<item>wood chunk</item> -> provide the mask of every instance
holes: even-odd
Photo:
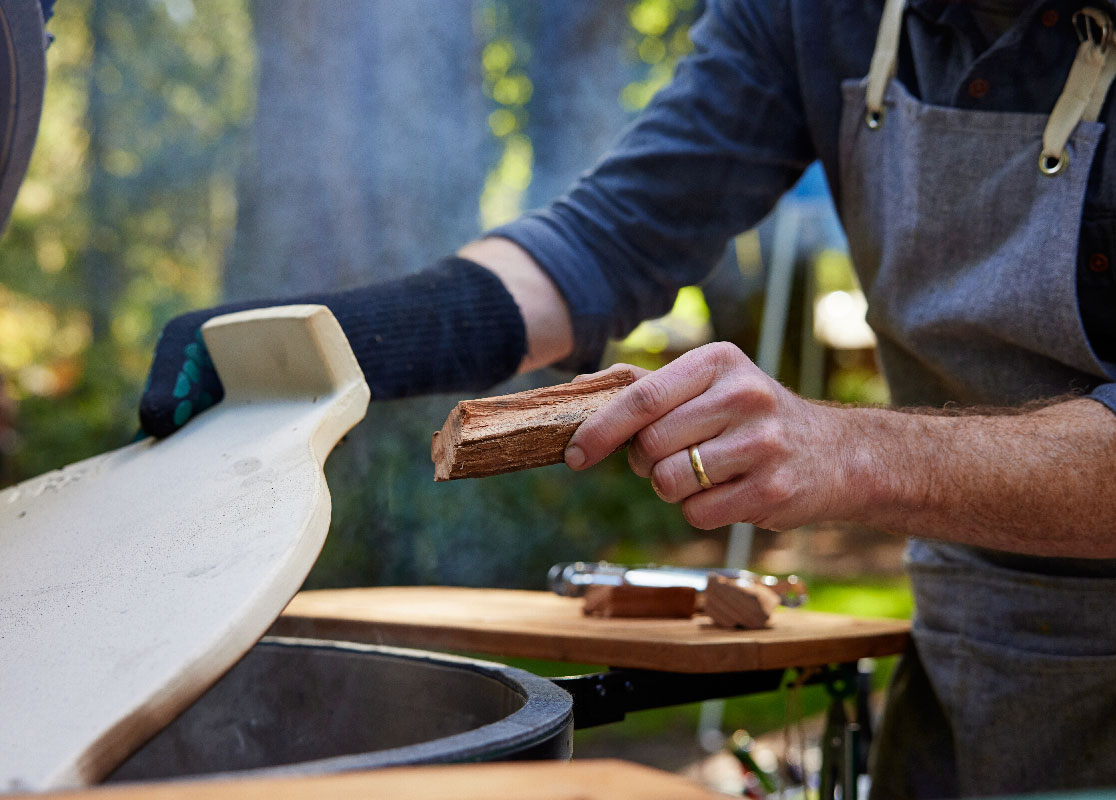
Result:
[[[584,597],[583,614],[604,617],[681,618],[689,618],[695,613],[697,602],[697,591],[691,587],[654,587],[619,585],[615,586],[592,586],[587,589]]]
[[[712,619],[716,626],[728,628],[756,629],[768,627],[770,616],[779,604],[779,595],[769,587],[759,584],[746,585],[722,576],[712,576],[707,586],[704,598],[704,610]]]
[[[578,426],[596,410],[636,378],[629,369],[618,369],[590,379],[506,395],[460,402],[450,414],[441,430],[433,435],[431,459],[435,463],[435,481],[487,476],[560,463],[566,446]]]

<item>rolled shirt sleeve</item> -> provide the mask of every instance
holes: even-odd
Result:
[[[529,252],[555,283],[570,307],[576,348],[566,365],[579,369],[594,368],[609,338],[624,336],[641,321],[667,312],[679,288],[699,282],[715,265],[730,238],[756,224],[815,158],[795,69],[789,12],[785,3],[712,0],[691,33],[695,51],[679,63],[673,80],[623,134],[612,151],[551,205],[487,233],[512,240]]]
[[[1106,406],[1116,414],[1116,383],[1102,383],[1093,389],[1088,396]]]

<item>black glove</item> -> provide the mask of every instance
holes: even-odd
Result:
[[[140,407],[141,428],[151,436],[167,436],[223,397],[223,390],[200,334],[200,326],[210,318],[226,313],[269,306],[310,303],[328,306],[341,325],[369,385],[373,399],[391,399],[439,392],[483,390],[514,374],[526,350],[525,327],[519,308],[500,280],[488,270],[466,259],[451,257],[411,276],[349,291],[275,300],[242,302],[186,313],[170,321],[160,335]]]

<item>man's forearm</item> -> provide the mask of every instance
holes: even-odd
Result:
[[[569,312],[564,299],[548,276],[529,254],[510,240],[499,238],[488,238],[469,243],[459,250],[459,255],[487,268],[498,276],[519,307],[525,325],[527,340],[527,350],[518,372],[527,372],[556,362],[569,355],[573,348],[573,335]]]
[[[1116,557],[1116,505],[1109,488],[1116,469],[1116,416],[1103,405],[1088,399],[1074,399],[1025,413],[954,415],[907,413],[874,409],[833,409],[841,422],[840,461],[845,478],[844,507],[837,516],[896,532],[1036,555],[1080,557]]]

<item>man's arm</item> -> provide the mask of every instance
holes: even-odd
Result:
[[[521,374],[559,361],[569,355],[573,348],[573,333],[569,310],[564,299],[550,278],[530,255],[518,245],[507,239],[492,237],[471,242],[459,250],[459,255],[485,267],[497,275],[519,307],[526,333],[526,351],[518,369]]]
[[[885,530],[1034,555],[1109,558],[1116,557],[1116,506],[1105,487],[1116,469],[1116,415],[1097,401],[1078,397],[1029,412],[949,416],[866,409],[837,409],[846,428],[846,446],[855,454],[846,492],[850,503],[850,517]]]
[[[742,520],[776,530],[827,520],[858,522],[894,532],[1042,556],[1116,557],[1116,507],[1106,489],[1116,468],[1116,415],[1100,403],[1085,398],[1069,399],[1034,411],[948,415],[829,405],[802,400],[764,374],[733,346],[718,344],[697,349],[631,385],[578,429],[567,451],[567,464],[579,470],[599,461],[630,437],[629,460],[635,473],[648,477],[663,500],[682,503],[686,518],[698,528],[711,528]],[[687,448],[696,444],[714,488],[702,491],[690,463]]]

